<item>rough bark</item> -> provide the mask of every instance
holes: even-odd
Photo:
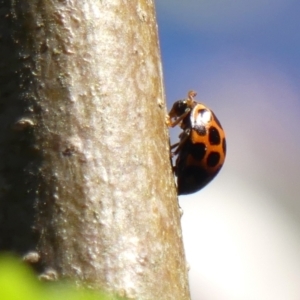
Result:
[[[154,6],[153,1],[141,0],[122,1],[68,0],[2,0],[0,10],[0,52],[2,57],[0,72],[0,141],[1,145],[0,178],[0,249],[22,253],[38,248],[44,268],[54,268],[59,277],[71,278],[79,283],[106,290],[128,297],[140,299],[189,299],[186,265],[181,235],[180,216],[169,156],[168,133],[165,123],[166,112],[162,82],[162,75]]]

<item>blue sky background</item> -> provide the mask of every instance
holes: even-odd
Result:
[[[299,300],[300,288],[300,95],[300,0],[254,0],[250,1],[236,0],[156,0],[156,6],[166,92],[169,110],[174,101],[185,97],[188,90],[193,89],[198,92],[197,99],[211,108],[218,117],[227,134],[228,153],[224,167],[217,177],[207,187],[195,194],[179,197],[180,204],[184,211],[182,224],[187,260],[190,266],[190,282],[193,300]],[[176,142],[179,131],[172,128],[171,139]]]

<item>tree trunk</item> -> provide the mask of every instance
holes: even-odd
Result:
[[[131,298],[144,299],[189,299],[186,265],[181,234],[179,210],[169,156],[168,131],[165,125],[165,106],[156,20],[153,2],[148,0],[112,1],[78,0],[1,0],[0,20],[1,40],[0,49],[2,57],[0,72],[0,141],[1,145],[0,178],[0,249],[17,252],[21,254],[37,248],[44,268],[53,268],[59,277],[71,278],[81,284],[85,284]]]

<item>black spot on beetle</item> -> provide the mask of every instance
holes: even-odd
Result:
[[[209,129],[209,141],[211,145],[219,145],[221,143],[221,139],[218,129],[213,126],[212,125]]]
[[[196,143],[198,144],[194,144],[189,148],[189,152],[190,154],[195,160],[200,161],[203,159],[206,153],[207,149],[206,145],[203,143]]]
[[[209,153],[209,154],[207,158],[207,165],[210,167],[214,167],[219,163],[220,159],[220,154],[217,152],[213,152]]]
[[[208,112],[210,111],[204,108],[203,108],[199,110],[198,109],[198,113],[202,115],[207,112]]]
[[[207,133],[205,126],[201,125],[194,125],[193,128],[193,130],[195,130],[197,134],[201,136],[205,136]]]

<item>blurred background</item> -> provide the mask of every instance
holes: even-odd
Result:
[[[182,226],[187,260],[190,266],[190,286],[193,300],[300,300],[300,106],[300,0],[185,0],[156,0],[156,6],[163,63],[164,78],[169,110],[174,101],[185,97],[188,90],[193,89],[198,92],[197,99],[212,109],[220,120],[227,134],[227,157],[224,167],[216,178],[200,192],[178,198],[184,211]],[[173,142],[178,139],[179,129],[171,129]]]

